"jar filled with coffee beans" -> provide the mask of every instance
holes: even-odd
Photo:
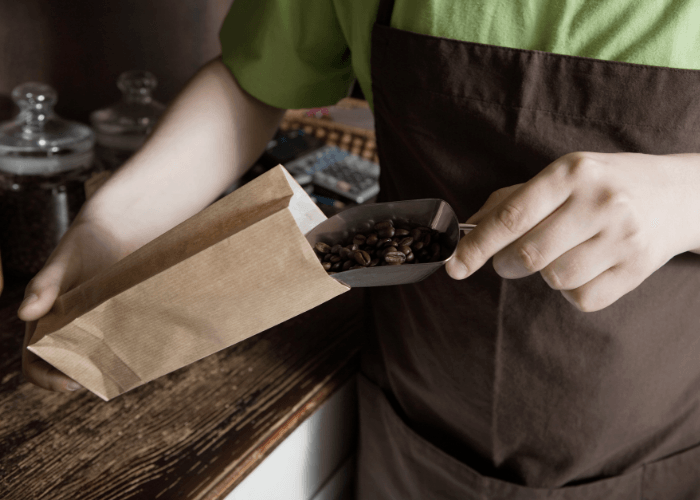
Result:
[[[344,241],[333,244],[319,242],[315,244],[314,249],[319,260],[329,275],[344,271],[381,266],[388,266],[436,262],[449,257],[448,252],[449,242],[446,234],[424,226],[390,220],[384,220],[371,225],[372,230],[365,232],[356,232]]]
[[[58,96],[50,86],[39,83],[24,83],[13,90],[12,97],[21,111],[14,120],[0,125],[0,242],[4,269],[8,275],[32,276],[42,268],[46,260],[77,214],[85,200],[84,182],[91,175],[93,168],[94,133],[88,126],[61,119],[52,111]]]
[[[108,107],[94,111],[90,116],[90,122],[96,133],[96,144],[95,148],[96,160],[103,169],[113,172],[129,159],[143,144],[165,110],[165,105],[153,99],[152,94],[157,85],[157,78],[149,71],[132,70],[121,73],[117,80],[117,87],[122,91],[122,99]]]

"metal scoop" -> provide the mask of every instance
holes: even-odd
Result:
[[[449,257],[437,262],[370,267],[339,272],[330,276],[351,288],[396,285],[419,282],[431,275],[453,257],[461,235],[460,231],[470,232],[476,225],[471,224],[460,224],[451,206],[442,199],[422,199],[362,205],[350,208],[325,220],[305,235],[312,248],[318,241],[331,245],[348,239],[352,233],[370,231],[375,223],[383,220],[392,219],[397,223],[416,224],[434,229],[447,234],[446,240]]]

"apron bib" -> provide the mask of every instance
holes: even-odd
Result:
[[[636,288],[603,311],[581,313],[536,275],[514,280],[501,279],[489,263],[466,280],[455,281],[442,269],[418,284],[368,289],[367,298],[374,313],[370,343],[363,353],[360,380],[360,442],[357,491],[359,500],[388,499],[683,499],[700,498],[700,256],[688,253],[675,257]],[[436,197],[449,202],[462,222],[479,209],[492,191],[529,180],[556,158],[573,151],[630,152],[657,154],[700,152],[700,71],[672,69],[505,48],[417,34],[388,27],[394,1],[382,0],[372,35],[371,60],[375,123],[381,167],[379,202]]]

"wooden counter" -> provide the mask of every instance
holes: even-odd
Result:
[[[8,280],[0,298],[0,486],[2,500],[35,500],[190,499],[207,500],[222,499],[269,453],[357,370],[357,353],[362,343],[364,328],[364,289],[355,289],[261,334],[106,402],[84,390],[69,395],[46,391],[26,382],[21,373],[20,354],[25,324],[15,316],[27,282]]]

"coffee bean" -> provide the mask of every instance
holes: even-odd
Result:
[[[325,254],[327,254],[331,252],[331,248],[328,244],[321,242],[317,242],[314,248],[320,253]]]
[[[362,250],[360,251],[355,252],[354,256],[355,260],[358,264],[362,266],[366,266],[370,263],[371,259],[369,255],[366,251]]]
[[[374,230],[370,231],[364,229],[353,234],[345,241],[346,245],[336,244],[332,246],[322,243],[315,245],[316,254],[329,274],[339,271],[345,271],[390,265],[413,264],[438,261],[445,258],[450,241],[446,234],[424,226],[416,227],[410,224],[400,224],[385,220],[374,224]],[[365,227],[372,227],[368,222]]]
[[[398,250],[396,247],[392,246],[387,246],[381,253],[381,255],[382,257],[387,255],[388,253],[393,252],[397,252]]]
[[[347,248],[343,247],[342,247],[340,251],[339,255],[341,259],[346,260],[351,258],[353,254],[353,252]]]
[[[395,233],[395,230],[392,226],[380,229],[379,229],[377,233],[379,238],[389,238],[393,237]]]
[[[378,241],[376,245],[377,248],[382,248],[386,246],[387,245],[392,243],[392,239],[390,238],[383,238]]]
[[[406,260],[406,256],[402,253],[398,252],[390,252],[385,255],[384,259],[388,264],[395,265],[403,264]]]

